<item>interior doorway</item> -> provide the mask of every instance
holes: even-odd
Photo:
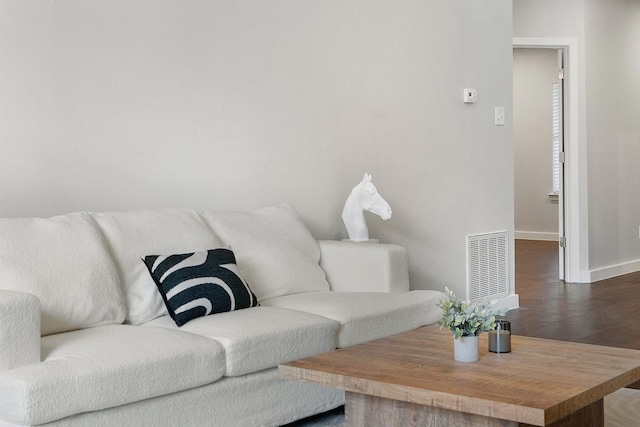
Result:
[[[563,106],[564,92],[564,49],[557,47],[514,47],[513,55],[514,131],[514,189],[515,239],[554,241],[558,244],[557,260],[559,280],[565,280],[565,217],[564,202],[565,198],[564,171],[564,110]]]
[[[587,192],[586,182],[587,178],[586,131],[584,122],[581,118],[584,114],[583,103],[579,98],[579,92],[582,85],[580,76],[584,75],[584,66],[580,63],[578,51],[578,40],[570,37],[539,38],[535,37],[515,37],[513,41],[513,47],[522,48],[545,48],[562,49],[564,60],[563,98],[564,102],[563,112],[564,159],[564,235],[566,243],[564,249],[564,281],[575,283],[590,283],[589,262],[589,242]]]

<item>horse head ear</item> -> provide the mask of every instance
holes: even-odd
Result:
[[[367,183],[371,182],[371,175],[367,173],[364,174],[363,182]]]

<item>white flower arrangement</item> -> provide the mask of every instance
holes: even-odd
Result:
[[[483,332],[492,330],[496,327],[495,320],[495,315],[505,315],[508,309],[491,310],[490,307],[495,301],[489,301],[481,303],[472,303],[468,300],[457,299],[454,293],[447,286],[438,305],[442,310],[442,318],[439,323],[440,328],[445,327],[449,328],[453,334],[455,339],[465,336],[476,336]]]

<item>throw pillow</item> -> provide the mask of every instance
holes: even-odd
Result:
[[[259,305],[256,297],[251,290],[248,284],[239,274],[234,253],[229,249],[223,248],[209,250],[183,254],[145,256],[143,260],[156,284],[170,315],[179,327],[195,318],[212,314],[242,309]]]

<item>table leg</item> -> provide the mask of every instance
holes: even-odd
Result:
[[[492,418],[483,416],[427,406],[414,403],[395,400],[349,392],[347,391],[345,405],[346,425],[350,427],[380,426],[391,427],[419,426],[440,427],[450,426],[463,427],[520,427],[517,422]]]
[[[600,399],[592,404],[582,408],[575,412],[555,422],[548,425],[550,427],[581,427],[585,426],[604,427],[604,400]]]
[[[345,410],[346,420],[346,425],[350,427],[363,427],[374,426],[397,427],[413,426],[446,427],[454,425],[460,427],[531,427],[533,425],[461,412],[379,397],[350,392],[346,392]],[[548,425],[548,427],[582,427],[587,426],[604,427],[604,409],[602,399]]]

